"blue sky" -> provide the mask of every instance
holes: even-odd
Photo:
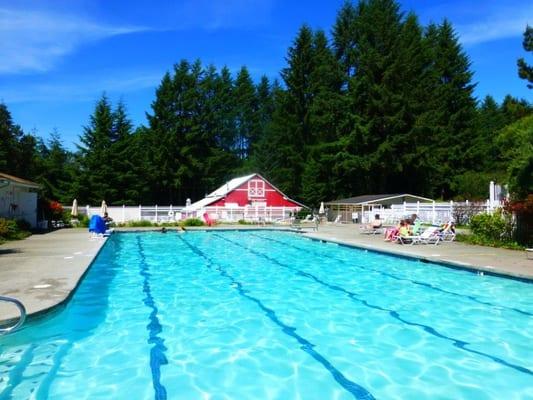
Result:
[[[286,52],[302,23],[329,31],[344,0],[316,1],[248,0],[120,1],[80,0],[30,1],[26,0],[8,1],[0,0],[0,100],[6,103],[15,121],[26,131],[48,138],[53,129],[57,129],[67,147],[72,148],[93,110],[95,102],[105,90],[113,102],[123,98],[134,124],[145,123],[145,112],[150,110],[156,88],[163,74],[183,58],[191,60],[200,58],[204,64],[212,63],[218,67],[226,65],[234,72],[245,64],[256,80],[263,74],[275,79],[285,64]],[[507,94],[533,101],[533,91],[527,89],[525,82],[517,77],[516,58],[529,57],[528,63],[533,61],[522,49],[522,34],[527,23],[533,26],[533,3],[521,0],[496,1],[432,0],[402,0],[403,11],[415,11],[422,23],[439,22],[445,17],[451,20],[472,63],[478,99],[490,93],[499,101]]]

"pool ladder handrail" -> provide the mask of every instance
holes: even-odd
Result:
[[[0,328],[0,335],[11,333],[15,331],[21,327],[25,321],[27,313],[25,307],[22,302],[15,298],[6,296],[0,296],[0,301],[4,301],[12,303],[18,308],[20,312],[20,316],[18,322],[12,326],[7,328]]]

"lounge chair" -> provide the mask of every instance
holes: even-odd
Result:
[[[205,221],[208,226],[211,227],[215,222],[214,220],[210,218],[209,214],[206,211],[203,215]]]
[[[378,234],[382,234],[384,233],[383,228],[382,226],[361,226],[360,229],[360,233],[363,234],[372,234],[370,235]]]
[[[291,221],[291,228],[299,230],[301,230],[304,228],[312,228],[312,230],[317,231],[318,231],[318,227],[319,221],[318,217],[314,217],[314,218],[310,220],[303,219],[303,220],[299,219],[295,219]]]
[[[444,229],[440,232],[440,236],[442,241],[450,241],[450,242],[455,240],[456,234],[454,230],[454,225],[453,221],[450,221],[445,224]]]
[[[383,232],[383,224],[382,220],[378,219],[373,220],[370,224],[360,226],[361,232],[363,234],[382,234]]]
[[[399,243],[404,244],[412,244],[410,245],[419,244],[434,244],[436,245],[442,240],[437,227],[431,227],[427,229],[421,234],[417,235],[404,236],[398,235],[396,239]]]

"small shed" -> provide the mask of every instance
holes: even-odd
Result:
[[[248,219],[260,219],[264,220],[281,219],[302,209],[305,205],[291,199],[272,184],[260,174],[252,174],[232,179],[224,184],[204,198],[186,207],[182,211],[185,217],[193,215],[200,216],[203,212],[207,212],[215,218],[225,220]]]
[[[343,199],[326,202],[324,206],[328,207],[328,217],[331,219],[341,220],[338,222],[351,222],[355,220],[359,222],[368,222],[368,216],[374,214],[378,214],[384,210],[391,208],[392,205],[407,203],[426,202],[433,202],[433,199],[428,198],[416,195],[408,194],[390,194],[364,195]]]
[[[22,219],[27,221],[33,227],[37,227],[37,191],[40,187],[38,184],[31,181],[0,172],[0,217],[12,219]]]

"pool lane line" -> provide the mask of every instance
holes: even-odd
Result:
[[[214,235],[226,241],[242,248],[255,255],[266,259],[270,262],[293,271],[298,275],[306,277],[330,289],[344,293],[351,299],[360,303],[370,308],[385,312],[395,319],[407,325],[421,328],[426,332],[432,335],[446,340],[451,342],[453,346],[468,352],[482,356],[502,365],[533,376],[533,372],[526,367],[510,363],[503,359],[493,355],[476,350],[467,348],[470,343],[440,333],[436,329],[424,324],[409,321],[402,318],[397,311],[368,303],[367,301],[358,297],[356,293],[350,291],[340,286],[328,283],[311,274],[280,262],[275,259],[240,244],[216,234]]]
[[[145,294],[144,303],[151,311],[149,318],[149,323],[146,327],[149,332],[148,344],[153,344],[150,350],[150,365],[152,376],[152,381],[155,394],[155,400],[167,400],[167,395],[166,388],[160,383],[161,373],[161,366],[169,363],[164,352],[168,349],[164,346],[164,340],[159,335],[162,331],[162,327],[157,316],[158,310],[151,292],[149,266],[147,262],[140,236],[137,236],[137,241],[140,258],[140,274],[143,278],[143,291]]]
[[[243,284],[237,280],[231,275],[219,264],[197,247],[179,235],[179,239],[196,254],[204,259],[208,262],[208,268],[216,271],[222,276],[230,280],[232,288],[236,290],[243,297],[255,303],[264,313],[269,319],[282,329],[283,333],[297,340],[300,345],[300,348],[311,356],[323,366],[343,388],[353,395],[354,398],[360,400],[371,400],[375,399],[373,395],[363,387],[345,377],[342,373],[332,365],[333,364],[313,348],[316,346],[303,337],[296,333],[296,328],[284,324],[278,317],[275,311],[267,307],[257,298],[250,295],[248,290],[244,289]]]
[[[377,273],[399,281],[403,281],[426,287],[440,292],[469,299],[480,304],[500,309],[510,310],[528,316],[533,316],[533,313],[522,310],[516,308],[503,305],[499,305],[481,300],[474,296],[459,293],[446,290],[428,283],[401,277],[396,275],[371,268],[361,266],[352,264],[335,256],[326,255],[348,266]],[[316,251],[310,250],[275,239],[252,233],[249,234],[255,237],[287,246],[297,250],[311,252],[318,256],[327,256],[324,254]]]
[[[39,385],[36,395],[36,399],[48,399],[50,387],[53,381],[56,377],[60,367],[62,358],[67,354],[72,347],[73,343],[69,341],[59,346],[59,350],[56,351],[53,358],[53,364],[49,371]]]
[[[13,368],[9,371],[8,376],[8,382],[6,387],[0,393],[0,400],[12,400],[12,393],[15,388],[23,381],[24,372],[28,366],[32,363],[34,355],[33,353],[37,345],[35,344],[30,344],[23,352],[23,353],[19,360]]]

